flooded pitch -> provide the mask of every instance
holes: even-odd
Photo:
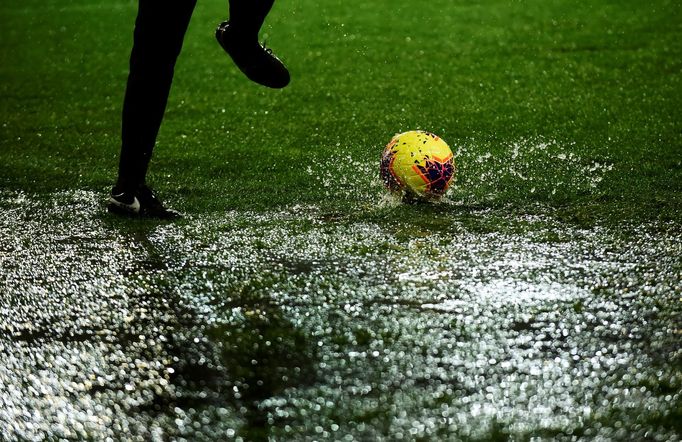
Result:
[[[274,213],[231,212],[220,216],[197,217],[174,224],[143,223],[132,233],[128,225],[102,215],[100,194],[77,192],[40,198],[16,193],[0,193],[0,433],[8,439],[72,438],[229,440],[240,439],[346,440],[556,438],[679,440],[682,436],[682,228],[678,223],[581,228],[559,222],[548,209],[545,215],[513,216],[502,212],[459,210],[454,203],[412,223],[379,216],[364,218],[330,216],[313,207],[296,207]]]

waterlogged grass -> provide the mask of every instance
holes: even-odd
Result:
[[[193,440],[235,439],[358,440],[570,437],[677,439],[680,435],[680,392],[682,381],[679,328],[682,269],[682,230],[677,222],[579,228],[559,221],[553,215],[514,217],[502,211],[472,210],[467,218],[433,210],[429,223],[381,220],[386,207],[375,207],[376,221],[333,218],[311,206],[264,213],[239,211],[200,216],[174,224],[140,223],[133,230],[120,220],[97,215],[98,195],[90,191],[51,195],[55,207],[32,195],[3,194],[0,223],[2,284],[0,335],[2,402],[0,427],[13,437],[31,439],[45,434],[69,438],[181,437]]]
[[[400,440],[574,438],[678,440],[680,436],[682,257],[680,131],[681,16],[675,2],[478,2],[315,2],[300,0],[277,3],[264,30],[270,44],[292,69],[293,83],[283,91],[264,90],[245,81],[212,39],[213,26],[226,15],[224,1],[199,1],[184,47],[149,180],[187,218],[175,223],[121,219],[105,214],[103,204],[116,170],[120,110],[136,2],[28,1],[0,5],[0,361],[0,434],[9,438],[248,440]],[[378,154],[394,133],[417,128],[438,132],[455,150],[458,180],[441,204],[411,205],[387,195],[378,179]]]

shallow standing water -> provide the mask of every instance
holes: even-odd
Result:
[[[488,211],[459,213],[454,205],[426,222],[368,221],[326,215],[314,207],[297,207],[270,213],[235,212],[194,218],[175,224],[142,223],[135,231],[101,214],[99,194],[72,192],[40,197],[7,191],[0,198],[0,433],[7,439],[73,438],[226,440],[262,438],[304,440],[484,439],[514,437],[680,440],[682,364],[682,227],[677,223],[583,228],[560,223],[549,210],[544,216],[514,216]]]

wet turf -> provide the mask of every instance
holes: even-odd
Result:
[[[230,212],[222,216],[199,216],[178,224],[142,224],[131,230],[127,224],[98,215],[98,194],[79,192],[52,196],[58,207],[24,195],[2,194],[2,303],[0,384],[4,390],[0,425],[11,435],[30,438],[46,433],[66,437],[180,436],[210,440],[222,437],[315,439],[490,438],[541,436],[676,439],[680,434],[682,279],[682,229],[675,223],[581,228],[558,222],[552,215],[505,218],[509,228],[485,233],[471,226],[470,216],[499,225],[504,213],[481,211],[462,215],[455,204],[445,205],[426,222],[384,222],[332,220],[310,207],[268,213]],[[394,210],[379,206],[377,213]]]
[[[476,3],[395,1],[324,3],[300,0],[277,3],[266,27],[270,43],[291,67],[294,82],[282,92],[265,91],[244,81],[212,39],[213,26],[225,16],[225,2],[200,1],[178,67],[174,90],[152,168],[151,184],[188,218],[174,224],[116,219],[103,212],[103,198],[112,180],[118,146],[119,116],[135,2],[29,0],[0,6],[0,440],[48,439],[327,440],[589,439],[674,440],[682,439],[682,169],[680,8],[673,2],[480,2]],[[407,205],[387,196],[378,180],[378,154],[394,132],[419,128],[435,131],[452,145],[458,166],[457,182],[442,205]]]

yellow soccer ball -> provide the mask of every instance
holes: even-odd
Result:
[[[439,137],[431,133],[423,131],[408,131],[394,136],[383,151],[380,168],[382,180],[388,189],[394,192],[399,192],[425,199],[437,199],[445,194],[455,174],[454,156],[449,146]]]

